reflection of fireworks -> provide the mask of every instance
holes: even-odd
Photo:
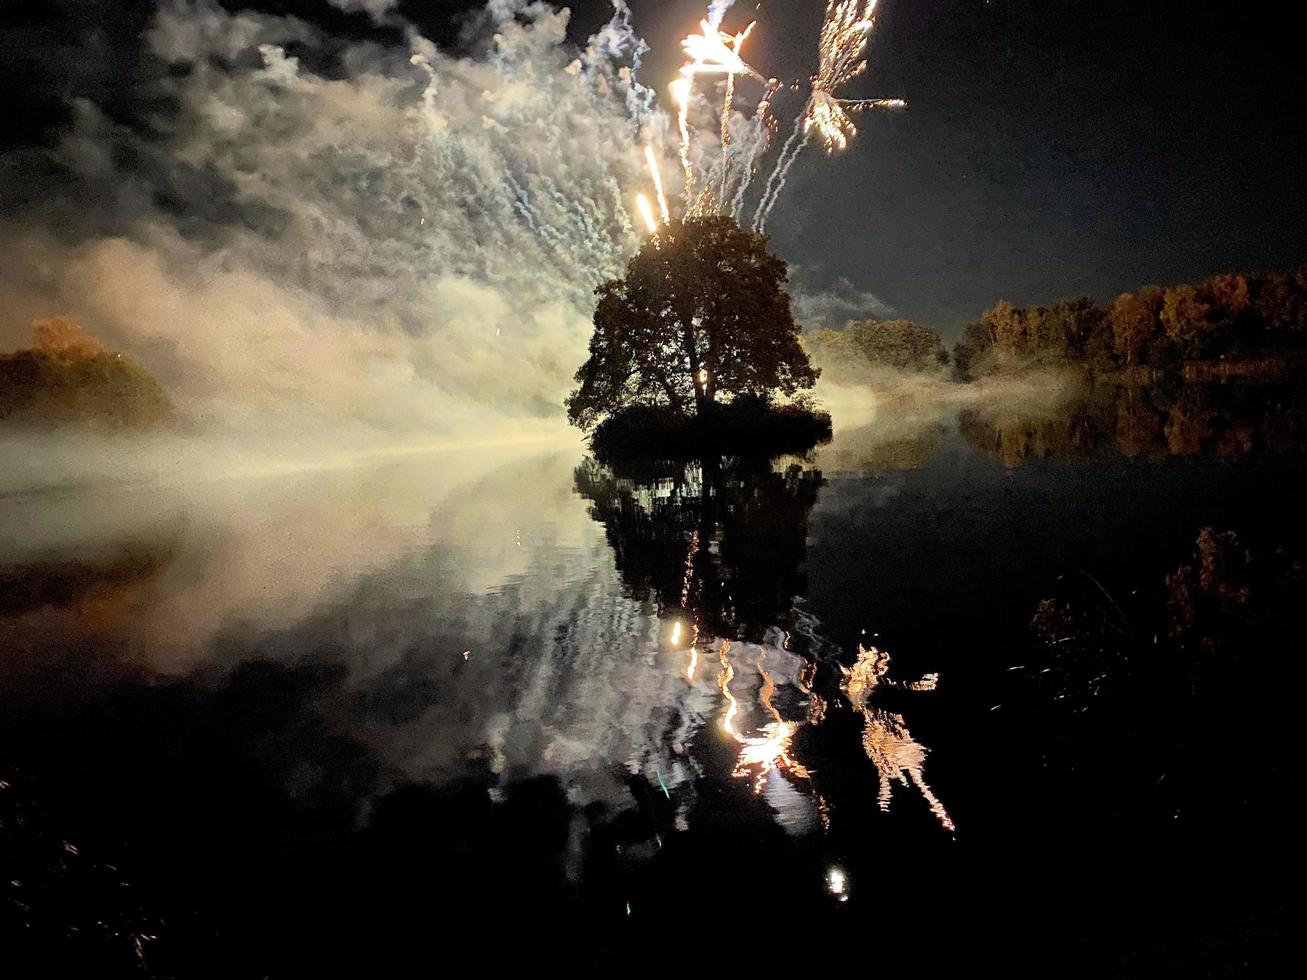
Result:
[[[720,726],[740,747],[732,775],[738,778],[753,777],[754,793],[761,793],[771,772],[777,770],[792,778],[811,780],[810,772],[790,755],[790,745],[795,733],[802,727],[802,723],[785,721],[771,702],[776,684],[765,668],[766,647],[761,649],[755,666],[764,682],[759,698],[774,720],[761,728],[757,734],[745,735],[734,724],[740,706],[730,687],[735,671],[728,658],[730,643],[722,640],[719,652],[721,668],[718,680],[719,689],[728,704]],[[819,812],[825,813],[824,801],[819,799]]]
[[[915,785],[940,823],[950,831],[955,829],[953,821],[924,778],[924,766],[927,749],[911,736],[902,716],[870,704],[872,695],[882,685],[922,691],[935,690],[938,676],[930,673],[917,682],[899,683],[887,679],[890,661],[889,655],[874,648],[859,648],[859,657],[841,685],[853,708],[864,716],[863,748],[877,769],[880,781],[878,803],[882,810],[889,811],[892,797],[892,783],[896,778],[903,786]]]

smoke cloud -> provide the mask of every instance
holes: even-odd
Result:
[[[830,289],[810,290],[804,289],[804,274],[802,269],[795,269],[793,277],[796,282],[793,303],[796,319],[807,329],[821,328],[840,329],[851,320],[886,318],[895,316],[894,308],[871,292],[859,288],[842,276]]]
[[[33,317],[67,313],[108,346],[135,356],[162,382],[186,417],[217,432],[296,432],[326,426],[362,439],[490,427],[498,420],[556,420],[574,368],[584,358],[593,285],[619,271],[635,242],[628,198],[644,179],[642,140],[659,139],[667,125],[630,72],[644,50],[621,3],[614,20],[582,51],[566,41],[567,12],[524,0],[496,0],[486,8],[487,35],[464,56],[443,51],[401,21],[391,0],[333,0],[334,6],[402,26],[403,44],[335,38],[294,17],[228,11],[212,0],[162,0],[140,43],[140,103],[131,122],[88,97],[74,100],[72,123],[50,149],[17,151],[2,167],[0,245],[9,259],[0,270],[0,349],[23,346]],[[30,192],[33,173],[49,174],[50,194]],[[70,73],[81,53],[68,50]]]

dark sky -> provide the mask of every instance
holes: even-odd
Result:
[[[1300,36],[1282,5],[1254,0],[1222,5],[1124,0],[882,0],[868,74],[855,82],[849,95],[906,97],[909,113],[861,117],[861,132],[849,152],[830,159],[811,145],[769,227],[779,254],[803,267],[807,284],[845,279],[876,294],[903,315],[936,325],[949,335],[1000,297],[1029,304],[1087,292],[1101,300],[1148,282],[1183,281],[1220,271],[1286,269],[1307,260],[1306,91]],[[93,91],[124,113],[132,113],[133,42],[151,5],[133,0],[0,0],[0,102],[7,146],[48,139],[64,93]],[[811,71],[821,0],[762,3],[740,0],[725,26],[758,16],[749,60],[784,78],[801,78]],[[702,15],[703,0],[632,0],[637,26],[656,51],[644,77],[662,89],[678,61],[676,41]],[[259,0],[234,6],[302,13],[346,35],[375,31],[365,17],[340,14],[320,0]],[[401,8],[431,35],[452,43],[458,35],[450,14],[477,4],[406,1]],[[99,39],[71,78],[50,54],[72,37]],[[578,37],[608,17],[605,1],[576,3]]]

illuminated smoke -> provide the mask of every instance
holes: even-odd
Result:
[[[712,0],[708,5],[707,16],[707,20],[710,26],[715,29],[719,29],[726,12],[734,5],[735,0]]]
[[[672,217],[668,196],[683,193],[686,212],[740,215],[774,129],[769,107],[779,85],[751,68],[739,53],[749,30],[719,31],[731,2],[714,2],[707,10],[698,70],[677,77],[670,118],[639,74],[649,46],[635,33],[626,0],[614,0],[612,18],[579,49],[566,39],[568,13],[528,0],[493,0],[482,15],[483,33],[464,56],[436,48],[386,0],[339,0],[336,5],[404,30],[404,45],[344,41],[294,17],[225,9],[214,0],[162,0],[142,40],[140,86],[157,104],[148,132],[122,124],[88,97],[71,101],[71,121],[55,148],[12,152],[0,171],[5,200],[27,201],[0,219],[0,244],[11,259],[0,268],[0,347],[21,347],[32,318],[67,313],[113,349],[134,354],[173,396],[182,416],[225,432],[330,431],[339,439],[387,439],[398,433],[456,433],[529,418],[555,419],[589,335],[593,285],[617,274],[650,226],[634,194],[648,187],[655,219]],[[755,224],[761,228],[798,153],[792,148],[777,161]],[[59,193],[37,196],[12,182],[52,168],[62,175]],[[660,161],[679,155],[683,179],[661,188]],[[726,88],[709,107],[691,80],[706,77]],[[700,112],[711,114],[710,140],[695,143]],[[67,51],[70,69],[85,52]]]
[[[647,182],[641,145],[661,142],[670,125],[636,75],[646,45],[632,32],[626,3],[616,3],[614,18],[580,50],[566,40],[567,13],[523,0],[497,0],[486,13],[488,29],[475,57],[441,51],[409,25],[405,46],[342,42],[295,18],[226,10],[210,0],[163,0],[143,39],[150,90],[173,107],[147,138],[121,126],[89,100],[79,100],[58,148],[26,163],[67,172],[66,189],[0,221],[0,243],[12,260],[0,268],[0,297],[7,311],[0,348],[22,346],[32,317],[67,312],[113,349],[135,354],[172,394],[187,417],[230,431],[336,427],[372,439],[399,432],[481,431],[503,418],[556,418],[589,335],[593,285],[620,272],[642,233],[632,194]],[[25,167],[0,167],[0,180],[16,179]]]

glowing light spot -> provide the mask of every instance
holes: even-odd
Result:
[[[653,233],[657,231],[658,225],[653,212],[649,201],[643,193],[639,193],[636,197],[636,201],[637,207],[650,232]]]
[[[645,145],[645,158],[654,184],[662,220],[665,224],[671,220],[669,208],[662,182],[660,169],[654,152],[651,146]]]
[[[674,80],[669,86],[669,90],[672,96],[674,102],[678,107],[687,105],[692,84],[691,80],[687,77],[682,77]]]
[[[826,873],[826,886],[829,893],[840,901],[847,901],[849,896],[847,876],[843,869],[833,865]]]

